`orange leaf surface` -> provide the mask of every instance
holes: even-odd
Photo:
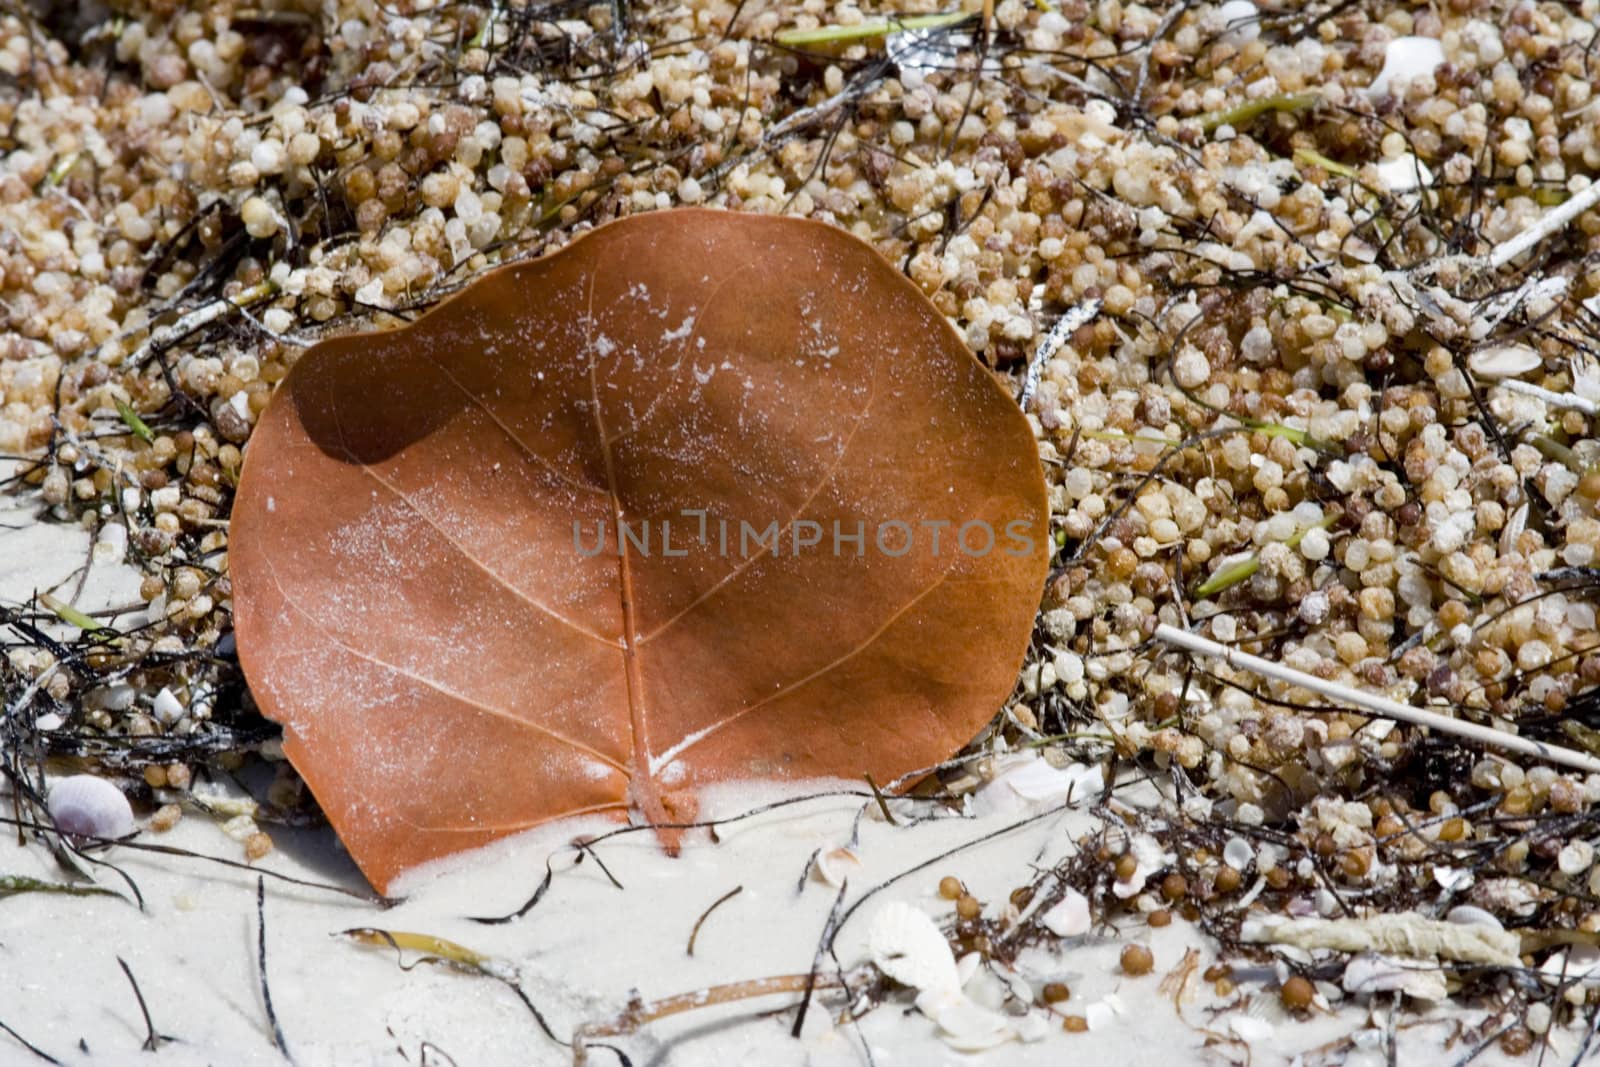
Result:
[[[920,292],[861,241],[819,222],[683,209],[613,222],[547,258],[494,270],[404,329],[329,339],[308,350],[282,385],[251,437],[233,513],[230,558],[239,657],[261,710],[285,727],[284,746],[364,873],[381,890],[404,869],[565,815],[632,812],[656,825],[691,819],[695,787],[728,779],[872,775],[883,782],[949,757],[978,732],[1011,690],[1028,638],[1049,556],[1046,494],[1033,436],[1015,404]]]

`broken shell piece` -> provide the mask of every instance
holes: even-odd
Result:
[[[1134,836],[1130,843],[1130,851],[1136,861],[1136,870],[1131,878],[1124,880],[1119,879],[1112,884],[1112,893],[1120,899],[1129,899],[1142,892],[1149,877],[1176,858],[1164,852],[1159,842],[1152,835],[1140,834]]]
[[[1543,902],[1554,897],[1554,892],[1529,884],[1518,878],[1494,878],[1482,881],[1475,885],[1470,893],[1471,901],[1493,913],[1509,915],[1524,919],[1532,916]]]
[[[1274,1031],[1272,1024],[1263,1019],[1241,1013],[1228,1016],[1228,1025],[1236,1037],[1247,1042],[1255,1042],[1267,1040],[1273,1035]]]
[[[1226,0],[1219,8],[1218,15],[1224,26],[1224,39],[1230,43],[1242,45],[1254,40],[1260,35],[1259,10],[1251,0]]]
[[[997,761],[992,779],[973,796],[973,813],[980,816],[1013,813],[1038,813],[1094,797],[1104,789],[1103,773],[1099,765],[1071,764],[1064,768],[1054,767],[1034,751],[1004,757]]]
[[[1091,1031],[1103,1029],[1113,1024],[1119,1016],[1125,1014],[1126,1008],[1118,995],[1111,993],[1085,1007],[1085,1017],[1088,1027]]]
[[[155,716],[163,725],[171,725],[179,721],[184,713],[184,706],[168,687],[163,687],[154,698],[152,709]]]
[[[813,867],[813,876],[823,883],[836,888],[842,885],[847,878],[861,868],[861,861],[850,849],[843,847],[819,851]]]
[[[1504,345],[1481,349],[1468,356],[1468,367],[1477,377],[1493,380],[1518,377],[1542,366],[1542,358],[1537,351],[1527,345]]]
[[[942,993],[959,991],[960,985],[955,960],[943,933],[926,913],[904,902],[891,901],[876,913],[868,934],[868,950],[874,964],[886,975],[899,983],[921,990]]]
[[[1060,937],[1073,937],[1087,933],[1091,925],[1091,916],[1087,897],[1070,888],[1064,897],[1041,916],[1040,921],[1053,933]]]
[[[935,1022],[946,1042],[958,1051],[975,1052],[992,1048],[1017,1036],[1007,1017],[986,1007],[959,993],[939,993],[928,991],[920,994],[916,999],[917,1008]]]
[[[1600,401],[1600,361],[1579,355],[1572,357],[1569,365],[1573,383],[1573,392],[1578,396],[1591,401]],[[1584,306],[1600,317],[1600,294],[1583,301]]]
[[[1383,188],[1390,193],[1397,194],[1415,191],[1420,188],[1429,188],[1433,185],[1434,177],[1430,169],[1413,154],[1404,153],[1397,157],[1377,164],[1376,169],[1378,179]]]
[[[1399,960],[1374,953],[1363,953],[1356,956],[1347,964],[1342,980],[1344,991],[1354,994],[1366,994],[1398,991],[1416,999],[1431,1001],[1444,1000],[1449,994],[1443,970],[1435,966],[1420,966],[1414,961]]]
[[[982,953],[976,952],[969,952],[960,957],[957,961],[957,968],[958,980],[963,988],[981,971],[984,958]]]
[[[47,800],[47,810],[57,829],[73,837],[115,839],[133,833],[134,823],[131,807],[125,795],[113,783],[93,775],[82,774],[62,778],[51,786]]]
[[[918,990],[916,1007],[936,1024],[944,1041],[960,1051],[981,1051],[1017,1037],[1023,1037],[1035,1027],[1018,1027],[1010,1018],[980,1004],[962,992],[960,971],[942,931],[924,911],[903,902],[893,901],[883,906],[875,915],[868,933],[868,951],[873,963],[889,978]]]
[[[1574,986],[1593,988],[1600,985],[1600,949],[1590,945],[1574,945],[1567,951],[1553,953],[1540,968],[1541,979],[1549,985]]]
[[[1437,39],[1417,36],[1405,36],[1392,39],[1386,47],[1384,66],[1367,90],[1369,96],[1375,99],[1390,93],[1394,83],[1404,83],[1419,77],[1432,75],[1435,69],[1446,62],[1441,42]]]

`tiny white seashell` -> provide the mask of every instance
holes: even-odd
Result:
[[[1497,917],[1483,908],[1468,904],[1452,907],[1446,916],[1447,921],[1458,924],[1469,925],[1480,925],[1496,929],[1503,929],[1503,925]]]
[[[861,861],[850,849],[842,847],[825,850],[818,853],[813,869],[814,876],[823,883],[836,888],[861,867]]]
[[[1053,933],[1060,937],[1072,937],[1087,933],[1091,925],[1091,915],[1087,898],[1075,890],[1069,889],[1064,897],[1041,916],[1040,921]]]
[[[1241,871],[1248,869],[1254,859],[1254,851],[1250,844],[1242,837],[1234,836],[1225,845],[1223,855],[1224,864],[1236,870]]]
[[[82,774],[59,779],[51,785],[47,799],[47,808],[54,824],[63,833],[74,836],[113,839],[133,833],[134,823],[131,807],[125,795],[111,782],[93,775]]]
[[[1367,90],[1370,97],[1377,98],[1389,93],[1392,82],[1405,82],[1431,73],[1446,61],[1441,43],[1438,39],[1416,36],[1405,36],[1392,39],[1386,47],[1384,66]]]
[[[1542,366],[1542,357],[1530,346],[1513,344],[1480,349],[1468,357],[1468,367],[1478,377],[1493,380],[1518,377]]]
[[[873,963],[887,976],[902,984],[927,992],[939,994],[960,992],[960,983],[955,960],[943,933],[925,912],[902,901],[891,901],[877,911],[868,932],[868,950]]]

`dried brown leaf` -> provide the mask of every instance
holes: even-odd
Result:
[[[567,814],[635,811],[657,826],[693,817],[695,787],[726,779],[872,775],[884,781],[952,755],[980,729],[1013,686],[1048,561],[1046,494],[1033,438],[1017,407],[916,289],[858,239],[820,222],[679,210],[609,224],[550,257],[494,271],[403,330],[327,340],[305,353],[254,430],[235,506],[230,553],[239,654],[256,700],[285,730],[285,748],[369,879],[381,890],[403,869]],[[779,552],[741,535],[779,529]],[[617,552],[619,518],[636,538]]]

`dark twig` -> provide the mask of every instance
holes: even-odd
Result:
[[[740,893],[744,887],[740,885],[725,893],[711,904],[696,921],[689,937],[686,949],[686,954],[693,957],[697,937],[706,919],[721,905]]]
[[[52,1064],[61,1064],[59,1060],[45,1052],[25,1039],[16,1030],[0,1020],[0,1029],[9,1035],[37,1057],[45,1062]]]
[[[153,1052],[158,1050],[161,1042],[175,1040],[167,1035],[157,1034],[143,993],[129,965],[122,957],[118,956],[117,961],[132,988],[147,1030],[147,1036],[142,1046],[145,1051]]]
[[[259,983],[266,1015],[270,1028],[274,1044],[290,1064],[294,1063],[272,1003],[267,970],[266,925],[264,907],[264,879],[258,876],[257,887],[257,907],[258,933],[257,942]]]

